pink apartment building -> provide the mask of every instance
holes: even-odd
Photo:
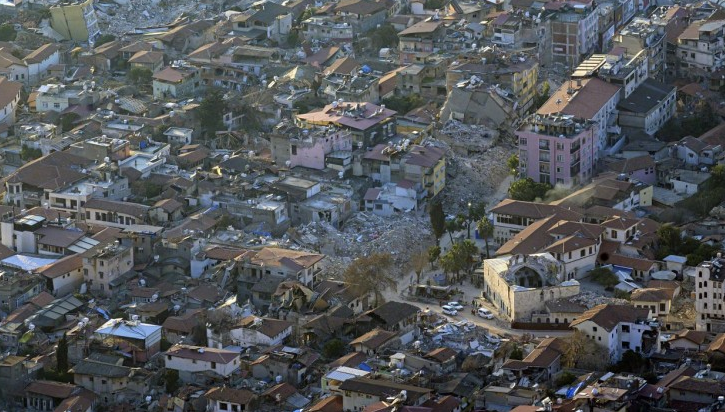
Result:
[[[520,170],[521,176],[532,178],[535,182],[548,183],[553,185],[576,186],[590,179],[594,168],[595,150],[595,141],[598,131],[597,124],[588,120],[578,119],[570,115],[552,115],[534,115],[516,132],[519,142],[519,148]]]

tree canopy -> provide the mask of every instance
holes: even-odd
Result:
[[[431,206],[429,213],[432,230],[435,237],[437,241],[444,235],[446,230],[446,226],[445,215],[443,210],[442,205],[439,201],[435,201]]]
[[[17,34],[12,24],[5,23],[0,25],[0,41],[4,41],[8,42],[16,40]]]
[[[381,304],[383,301],[382,293],[386,290],[391,289],[395,290],[398,282],[392,272],[394,268],[393,256],[388,253],[374,253],[368,256],[359,257],[348,266],[343,274],[344,281],[350,284],[355,292],[361,295],[372,293],[375,298],[376,304]]]
[[[223,93],[217,89],[211,89],[200,103],[198,110],[199,117],[202,129],[209,135],[213,135],[216,131],[224,130],[223,116],[228,107],[223,97]]]
[[[533,201],[537,199],[543,199],[548,191],[552,189],[552,185],[545,183],[537,183],[531,178],[524,178],[526,179],[515,180],[511,185],[508,192],[510,197],[515,200],[526,201]]]
[[[134,67],[129,70],[127,75],[129,82],[135,85],[142,86],[147,86],[151,85],[153,75],[152,71],[146,68],[140,67]]]

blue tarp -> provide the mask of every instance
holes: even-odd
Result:
[[[99,307],[96,307],[95,310],[100,314],[101,314],[104,319],[109,320],[110,318],[110,314],[106,311],[103,309]]]
[[[577,385],[569,388],[566,394],[566,398],[569,399],[573,399],[573,398],[579,391],[584,384],[584,382],[581,382]]]
[[[364,362],[362,363],[360,363],[357,368],[364,371],[371,372],[372,372],[372,368]]]

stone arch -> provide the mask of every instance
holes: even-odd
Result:
[[[539,288],[543,287],[546,283],[546,277],[540,272],[535,268],[529,265],[524,264],[519,267],[513,274],[514,278],[514,285],[530,288]]]

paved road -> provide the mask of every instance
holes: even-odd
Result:
[[[492,333],[501,336],[507,335],[517,336],[521,336],[525,334],[530,334],[537,337],[558,337],[567,336],[572,333],[568,331],[534,331],[511,329],[508,323],[495,318],[491,320],[485,319],[471,313],[471,303],[473,299],[477,299],[480,294],[480,290],[467,281],[464,281],[462,285],[453,286],[463,292],[463,297],[459,303],[463,305],[464,309],[455,316],[442,315],[442,309],[438,303],[433,304],[411,300],[407,300],[401,293],[408,287],[410,280],[415,278],[412,272],[409,277],[402,279],[398,283],[398,287],[396,291],[390,290],[384,292],[384,296],[386,300],[399,301],[403,301],[417,306],[424,310],[429,309],[455,322],[465,319],[487,329]],[[498,312],[494,307],[487,302],[479,299],[479,302],[486,308],[492,311],[494,315]],[[426,271],[422,277],[422,284],[434,272]]]

